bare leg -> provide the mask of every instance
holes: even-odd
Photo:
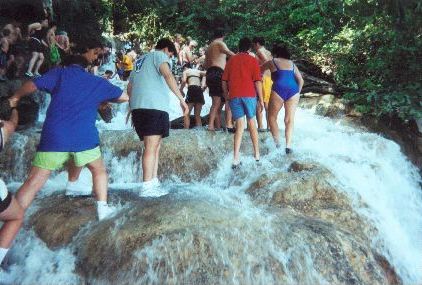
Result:
[[[84,167],[77,167],[74,162],[75,161],[71,160],[68,165],[68,181],[73,182],[77,181],[79,178],[81,172],[83,168]]]
[[[280,140],[279,128],[278,125],[277,120],[278,114],[283,105],[283,101],[279,95],[274,92],[273,91],[269,104],[269,120],[270,130],[276,145],[279,146]]]
[[[286,148],[290,148],[291,146],[292,135],[294,126],[294,120],[295,114],[299,100],[300,95],[296,93],[296,95],[287,100],[284,105],[285,105],[285,116],[284,120],[285,124],[285,130]]]
[[[189,112],[188,114],[184,116],[184,127],[185,129],[189,129],[190,127],[190,116],[192,109],[194,105],[194,104],[189,103],[191,104],[188,104]]]
[[[36,61],[38,60],[39,54],[38,52],[32,52],[32,56],[29,62],[28,68],[27,72],[30,73],[31,73]]]
[[[50,175],[51,171],[36,167],[32,167],[27,179],[19,189],[16,195],[16,200],[12,199],[12,203],[6,211],[1,213],[0,220],[7,220],[1,229],[0,234],[0,247],[9,248],[9,247],[15,238],[21,227],[23,222],[23,212],[29,207],[36,195],[44,185]]]
[[[256,118],[258,126],[258,129],[262,129],[263,128],[263,124],[262,120],[263,116],[263,110],[260,104],[257,104],[256,113]],[[248,126],[249,128],[249,123]]]
[[[234,127],[233,124],[232,114],[230,106],[231,105],[227,102],[226,101],[225,108],[225,114],[226,128],[232,128]]]
[[[154,177],[154,170],[157,162],[156,159],[157,153],[157,149],[159,148],[161,141],[161,135],[154,135],[150,136],[144,136],[144,145],[145,147],[144,152],[142,157],[143,179],[144,182],[152,180]]]
[[[259,143],[258,138],[258,134],[257,129],[255,123],[255,119],[253,118],[249,119],[247,119],[248,126],[253,146],[254,152],[254,156],[256,160],[259,160],[260,158]]]
[[[222,109],[225,103],[220,103],[220,105],[217,110],[217,114],[216,118],[215,123],[216,128],[219,129],[222,127],[222,119],[221,121],[222,113]]]
[[[268,102],[264,102],[265,113],[267,123],[267,127],[266,127],[268,131],[270,129],[269,122],[269,104]]]
[[[21,227],[23,223],[24,215],[24,211],[22,207],[18,203],[14,197],[12,197],[12,201],[8,208],[0,214],[0,221],[4,221],[3,225],[0,230],[0,248],[10,248],[15,237],[17,233]]]
[[[194,108],[195,124],[196,127],[200,127],[202,126],[201,113],[202,108],[202,104],[196,103],[198,104],[195,104]]]
[[[40,68],[44,61],[44,55],[43,53],[39,53],[39,59],[37,63],[35,68],[34,73],[39,73],[39,68]]]
[[[155,163],[154,167],[153,178],[157,178],[158,176],[158,171],[159,157],[159,153],[160,151],[162,138],[160,138],[160,141],[157,148],[155,156]]]
[[[221,107],[221,98],[217,96],[212,96],[212,105],[210,111],[209,117],[208,130],[215,130],[215,122],[217,118],[216,118],[218,114],[218,111]],[[221,128],[221,125],[220,126]]]
[[[234,153],[233,164],[235,165],[239,164],[240,158],[240,148],[243,134],[244,130],[244,121],[243,123],[244,117],[242,117],[236,120],[236,131],[234,137]]]
[[[87,163],[87,167],[90,171],[92,175],[93,183],[93,190],[96,196],[97,201],[107,201],[108,179],[108,177],[102,157],[98,159],[88,164]]]

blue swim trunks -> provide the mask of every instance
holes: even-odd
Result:
[[[232,116],[234,120],[236,120],[246,115],[247,119],[250,119],[256,116],[257,101],[256,97],[241,97],[243,98],[238,98],[230,99],[230,107],[232,112]]]

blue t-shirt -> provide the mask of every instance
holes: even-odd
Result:
[[[37,88],[51,94],[51,100],[43,127],[38,151],[49,152],[76,152],[88,150],[94,148],[99,145],[99,138],[98,131],[95,125],[98,107],[102,102],[116,99],[120,97],[122,93],[121,89],[113,85],[103,78],[95,76],[87,72],[80,65],[70,65],[72,66],[55,68],[42,76],[33,80]]]

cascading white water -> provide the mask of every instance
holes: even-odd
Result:
[[[339,121],[320,117],[307,110],[299,109],[296,118],[294,141],[295,156],[302,158],[309,158],[327,167],[342,184],[337,187],[355,202],[355,210],[368,218],[376,226],[378,233],[372,240],[374,249],[386,256],[405,284],[422,284],[422,203],[421,178],[416,169],[401,152],[398,145],[377,135],[364,132],[344,125]],[[244,166],[241,170],[247,172],[246,178],[236,183],[230,183],[232,174],[230,167],[231,153],[222,157],[218,167],[208,178],[200,182],[182,183],[176,178],[163,182],[163,187],[172,194],[197,198],[225,208],[235,208],[237,215],[241,217],[241,224],[231,224],[233,237],[237,235],[243,247],[242,258],[245,262],[243,276],[232,276],[233,284],[241,284],[246,280],[255,284],[272,284],[276,283],[264,269],[253,276],[247,275],[252,272],[254,265],[259,264],[259,258],[270,255],[282,264],[286,263],[291,252],[284,252],[273,245],[271,227],[260,233],[253,227],[244,226],[259,220],[264,227],[270,225],[271,217],[266,217],[244,192],[248,186],[264,173],[270,173],[278,170],[276,165],[271,162],[275,157],[284,157],[274,148],[272,140],[269,136],[265,143],[272,151],[261,159],[262,164],[258,169],[253,163],[253,159],[244,154]],[[72,253],[72,248],[64,248],[58,251],[50,251],[31,231],[22,230],[10,254],[10,266],[7,272],[0,272],[0,283],[11,284],[80,284],[79,277],[73,272],[75,268],[75,258]],[[104,155],[111,177],[111,189],[122,189],[126,185],[137,182],[139,178],[139,162],[134,152],[123,158],[114,158],[106,149]],[[297,247],[303,252],[304,257],[303,272],[307,274],[308,284],[322,284],[327,283],[313,268],[313,261],[309,254],[307,245],[298,243]],[[142,260],[150,260],[152,264],[161,258],[166,258],[170,263],[175,256],[164,256],[160,247],[163,240],[156,240],[149,246],[135,254]],[[111,124],[98,123],[99,129],[126,129],[130,127],[125,124],[126,107],[122,105],[116,109],[117,113]],[[66,177],[65,173],[61,173],[51,179],[43,191],[43,195],[48,195],[57,190],[64,188]],[[215,247],[221,246],[221,258],[216,258],[216,265],[231,267],[231,259],[223,245],[216,243]],[[263,242],[257,244],[241,238],[245,234],[250,236],[259,235]],[[180,116],[179,106],[175,99],[170,117],[174,119]],[[180,248],[189,243],[190,234],[180,238]],[[149,273],[145,282],[153,282],[155,273],[153,268],[149,268]],[[83,171],[81,179],[89,181],[90,175],[88,171]],[[280,114],[279,123],[283,130],[283,114]],[[209,108],[210,101],[207,95],[206,100]],[[218,264],[222,260],[226,260],[225,264]],[[239,235],[239,227],[244,231]],[[42,257],[42,267],[38,265]],[[361,208],[362,202],[367,206]],[[243,139],[249,139],[247,135]]]

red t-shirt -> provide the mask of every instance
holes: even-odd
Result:
[[[225,68],[223,75],[222,80],[228,82],[229,96],[230,99],[236,98],[247,97],[256,97],[255,81],[261,81],[262,78],[259,65],[257,60],[253,57],[246,53],[238,53],[230,58]]]

